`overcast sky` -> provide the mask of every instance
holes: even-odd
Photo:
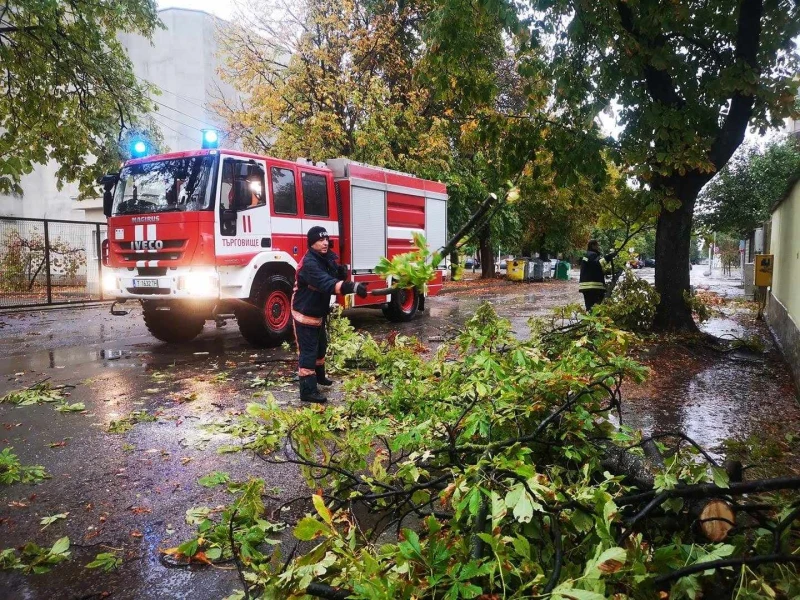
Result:
[[[158,5],[160,9],[174,7],[186,8],[200,10],[228,19],[230,18],[235,4],[230,0],[158,0]]]
[[[158,4],[159,8],[179,7],[204,11],[226,19],[230,19],[235,8],[233,0],[158,0]],[[600,118],[604,133],[609,134],[614,136],[618,135],[620,129],[614,122],[614,118],[602,114]],[[752,133],[748,130],[746,140],[749,142],[758,140],[760,142],[764,140],[756,133]]]

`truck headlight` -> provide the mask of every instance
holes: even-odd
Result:
[[[206,296],[215,295],[217,290],[217,279],[206,274],[194,273],[190,273],[183,277],[183,289],[191,295]]]
[[[113,273],[105,273],[102,278],[102,283],[104,291],[108,292],[115,291],[119,289],[118,281],[116,275]]]

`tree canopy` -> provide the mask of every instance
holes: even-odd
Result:
[[[471,38],[461,32],[466,28],[479,28],[487,14],[518,40],[518,59],[526,65],[526,82],[548,81],[548,116],[558,119],[559,131],[593,132],[599,112],[618,106],[619,135],[615,147],[617,160],[635,174],[658,209],[656,285],[662,297],[656,322],[665,328],[693,328],[691,313],[683,298],[689,287],[689,259],[694,205],[700,189],[724,166],[740,144],[749,125],[760,130],[782,126],[782,118],[796,112],[792,102],[798,86],[794,38],[800,33],[800,6],[789,0],[727,0],[711,3],[688,0],[673,2],[600,0],[595,2],[532,0],[521,5],[505,0],[493,0],[460,12],[458,27],[444,21],[429,31],[440,74],[460,67],[475,50],[463,46]],[[588,149],[573,135],[571,143],[555,145],[563,159],[578,161]],[[485,92],[468,78],[478,78],[468,68],[463,90],[471,97]],[[445,0],[440,11],[458,11],[462,2]]]
[[[97,173],[105,167],[117,168],[119,157],[114,151],[125,130],[137,124],[140,116],[152,107],[147,97],[148,88],[135,78],[130,61],[116,37],[118,32],[136,32],[149,37],[159,24],[155,0],[85,1],[56,2],[47,0],[6,0],[0,7],[0,79],[4,88],[0,94],[0,193],[22,193],[19,183],[22,176],[32,171],[34,164],[55,160],[60,164],[57,173],[60,183],[69,180],[80,180],[86,190]]]
[[[254,0],[247,13],[274,17],[226,33],[232,58],[229,73],[232,84],[251,93],[246,105],[225,108],[247,143],[273,152],[322,158],[339,154],[447,181],[452,199],[451,226],[464,220],[483,194],[510,180],[520,186],[520,205],[494,221],[492,234],[551,249],[588,234],[602,204],[626,200],[608,192],[617,168],[636,195],[617,187],[622,196],[635,196],[643,220],[656,219],[656,283],[662,298],[657,321],[663,327],[694,327],[683,293],[688,289],[693,210],[699,190],[725,165],[741,143],[748,125],[760,130],[780,126],[784,117],[798,112],[792,101],[798,85],[793,40],[800,32],[800,7],[789,0],[726,0],[712,4],[690,0],[667,3],[602,1],[596,2],[490,0],[469,6],[458,0],[423,2],[310,0],[298,8],[278,0]],[[614,140],[601,134],[600,111],[615,111],[619,133]],[[489,230],[484,230],[480,245],[485,248]]]
[[[487,228],[480,228],[470,242],[482,247],[484,274],[492,274],[491,238],[519,250],[529,242],[544,243],[553,250],[563,249],[573,232],[557,232],[570,222],[539,209],[535,231],[530,230],[532,211],[557,186],[570,183],[588,188],[596,183],[579,175],[598,153],[586,153],[603,145],[599,137],[590,134],[580,147],[585,160],[564,160],[570,144],[563,131],[552,130],[545,114],[546,89],[523,76],[531,69],[531,57],[516,58],[515,42],[503,37],[503,26],[492,15],[470,14],[477,27],[463,31],[466,38],[451,48],[470,47],[471,53],[447,70],[444,90],[439,58],[445,47],[426,48],[425,40],[437,26],[445,26],[454,15],[440,4],[424,2],[378,2],[315,0],[290,5],[282,0],[251,0],[237,20],[220,33],[229,59],[223,76],[248,95],[240,105],[222,104],[218,107],[247,148],[290,158],[305,156],[318,160],[341,155],[447,182],[450,196],[449,215],[451,232],[459,228],[489,192],[498,192],[511,181],[522,191],[519,206],[503,206]],[[560,216],[584,206],[586,194],[567,192],[572,208],[561,210]],[[535,186],[530,179],[546,172],[546,176]],[[592,223],[587,219],[579,228],[588,232]]]
[[[762,151],[753,146],[743,147],[703,190],[698,199],[698,221],[701,226],[712,231],[736,234],[745,234],[759,226],[768,218],[773,205],[784,197],[791,187],[800,177],[800,148],[797,141],[790,138],[774,142]]]

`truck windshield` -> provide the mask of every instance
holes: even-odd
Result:
[[[156,161],[126,166],[121,171],[114,198],[113,215],[145,214],[163,212],[209,210],[213,208],[213,199],[211,193],[212,170],[214,162],[214,156],[201,156],[187,158]]]

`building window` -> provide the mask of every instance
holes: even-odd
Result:
[[[297,215],[296,187],[294,176],[294,172],[290,169],[271,167],[271,179],[274,203],[274,212],[277,214],[286,214]]]
[[[329,212],[327,185],[327,181],[324,175],[303,172],[301,175],[302,183],[304,210],[306,216],[329,217]]]

